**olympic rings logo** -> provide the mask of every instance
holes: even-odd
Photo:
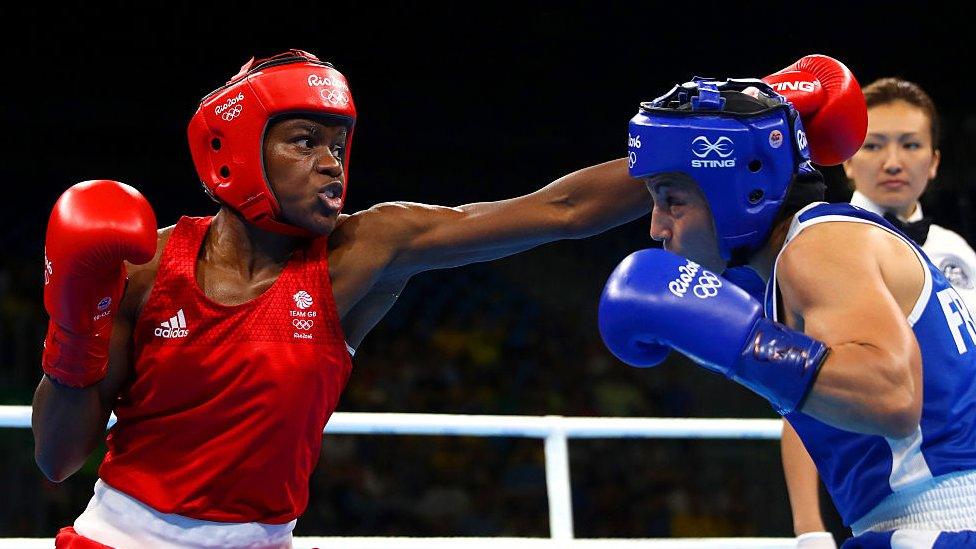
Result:
[[[343,90],[330,89],[320,89],[319,93],[322,99],[334,105],[346,105],[350,102],[348,96]]]
[[[630,169],[634,168],[635,165],[637,161],[637,156],[635,152],[631,151],[630,151],[628,155],[628,164]]]
[[[226,110],[221,114],[221,118],[225,121],[231,121],[239,116],[243,109],[243,105],[238,104]]]
[[[298,319],[293,319],[292,323],[295,328],[302,330],[307,330],[311,329],[314,323],[312,320]]]
[[[714,274],[708,271],[703,271],[702,275],[698,278],[698,284],[694,287],[693,292],[699,299],[704,299],[716,296],[718,293],[718,289],[723,285],[720,279]]]

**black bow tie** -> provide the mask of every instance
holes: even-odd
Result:
[[[923,218],[917,221],[907,223],[902,221],[893,214],[889,212],[884,214],[884,219],[901,231],[920,246],[924,245],[928,235],[929,229],[932,223],[931,219],[923,216]]]

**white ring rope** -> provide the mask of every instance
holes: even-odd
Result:
[[[570,438],[667,438],[700,439],[780,439],[782,422],[774,419],[647,418],[470,415],[338,412],[333,414],[324,432],[328,434],[338,434],[478,436],[495,436],[545,438],[557,430]],[[27,406],[0,406],[0,427],[23,428],[30,427],[31,408]],[[114,415],[108,425],[115,422]]]
[[[544,439],[551,538],[445,538],[311,537],[295,538],[294,549],[329,549],[333,548],[434,549],[461,547],[468,549],[496,549],[500,547],[524,549],[547,548],[687,548],[777,548],[796,547],[794,538],[625,539],[574,539],[573,532],[568,451],[568,438],[670,438],[693,439],[780,439],[782,423],[779,419],[627,418],[544,416],[508,416],[340,412],[333,414],[325,429],[324,434],[355,434],[526,437]],[[30,406],[0,406],[0,428],[30,428]],[[4,547],[23,549],[53,546],[53,539],[0,538]],[[107,425],[115,424],[114,414]]]
[[[560,541],[541,538],[522,538],[502,537],[480,538],[467,537],[445,538],[367,537],[295,537],[293,549],[458,549],[591,549],[791,549],[797,546],[794,538],[693,538],[671,539],[618,539],[614,538],[592,539],[576,539],[569,541]],[[53,538],[0,538],[0,543],[6,549],[53,549]]]

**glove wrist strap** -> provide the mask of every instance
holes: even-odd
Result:
[[[760,318],[753,329],[736,365],[727,372],[728,377],[752,390],[769,401],[780,414],[785,415],[801,408],[830,349],[824,343],[767,318]]]
[[[93,335],[80,335],[74,334],[60,327],[52,320],[49,324],[42,357],[42,368],[45,373],[63,385],[79,388],[93,385],[103,379],[107,373],[109,339],[110,331],[104,330]]]

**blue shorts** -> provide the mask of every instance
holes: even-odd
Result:
[[[910,530],[896,530],[896,531],[880,533],[870,532],[849,539],[843,543],[841,549],[939,549],[976,548],[976,532],[972,531],[948,532],[937,532]]]

